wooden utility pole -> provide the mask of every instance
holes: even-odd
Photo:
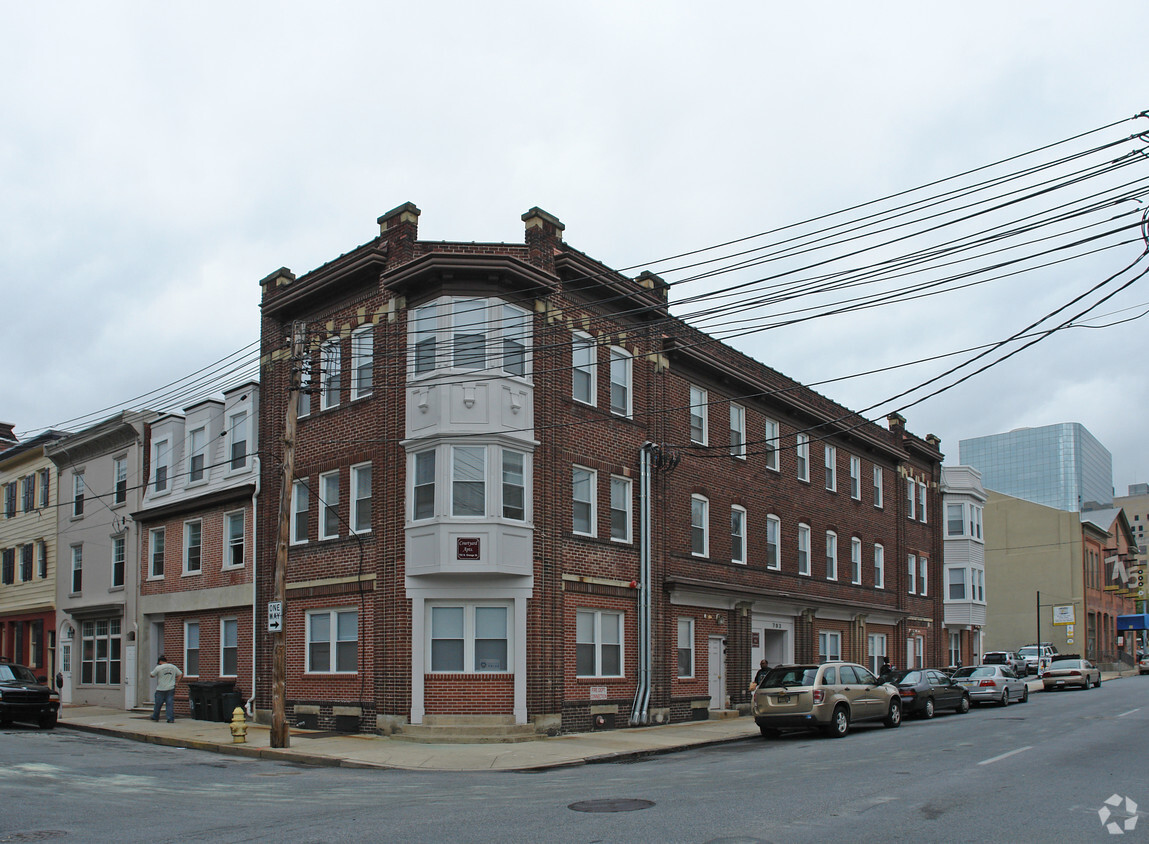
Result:
[[[285,604],[287,555],[290,537],[290,511],[294,472],[294,455],[297,426],[297,416],[305,333],[303,323],[295,321],[292,327],[288,398],[283,443],[283,453],[281,477],[281,489],[274,574],[274,603],[278,604],[279,614],[278,629],[274,629],[269,611],[269,631],[272,637],[272,725],[269,744],[274,748],[288,748],[290,742],[286,714],[286,619]]]

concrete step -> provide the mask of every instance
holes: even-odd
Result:
[[[544,736],[537,732],[533,724],[516,724],[512,715],[427,715],[421,725],[405,725],[390,736],[395,740],[419,743],[453,744],[517,743],[536,740]]]
[[[724,720],[735,719],[741,716],[737,709],[713,709],[709,711],[709,720]]]

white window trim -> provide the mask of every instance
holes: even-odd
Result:
[[[833,531],[826,531],[826,579],[832,581],[838,581],[838,575],[837,534]]]
[[[305,614],[304,642],[305,646],[305,666],[304,673],[308,675],[332,675],[353,676],[359,674],[360,654],[360,641],[359,628],[362,621],[358,608],[345,606],[328,609],[320,609],[308,610]],[[352,670],[337,670],[338,642],[338,615],[350,612],[356,613],[356,668]],[[329,631],[330,637],[328,643],[330,670],[313,670],[311,664],[311,618],[318,615],[327,615],[329,619]]]
[[[204,566],[204,542],[203,519],[188,519],[183,522],[182,553],[182,576],[197,576],[203,574]],[[191,547],[192,524],[199,524],[199,568],[194,570],[189,568],[189,554]]]
[[[229,570],[235,570],[244,568],[246,561],[248,549],[246,530],[247,524],[246,511],[242,509],[224,512],[224,518],[222,569]],[[231,552],[232,546],[230,530],[232,519],[239,516],[241,527],[241,543],[243,547],[243,561],[237,565],[230,562],[232,556]]]
[[[351,382],[350,397],[351,401],[366,397],[373,393],[374,370],[374,324],[368,324],[355,330],[351,334],[350,346],[351,350]],[[361,382],[361,374],[365,367],[365,361],[367,369],[372,373],[365,387]]]
[[[424,522],[434,519],[438,513],[438,497],[441,484],[438,475],[440,461],[437,448],[429,448],[412,453],[409,460],[409,480],[410,520]],[[432,490],[430,515],[419,516],[416,511],[417,505],[417,490],[428,485],[418,483],[418,473],[419,457],[429,455],[432,462],[431,480],[429,485]]]
[[[166,571],[166,526],[162,527],[149,529],[148,544],[148,556],[147,560],[148,568],[148,580],[164,580],[164,573],[155,574],[155,544],[157,535],[164,537],[164,552],[160,559]]]
[[[855,455],[849,455],[849,462],[850,488],[850,495],[853,500],[861,501],[861,485],[862,465],[861,458]]]
[[[611,345],[609,357],[609,381],[611,388],[611,394],[609,406],[611,414],[625,418],[633,418],[633,357],[630,352],[623,348]],[[615,384],[625,387],[626,395],[625,409],[615,409],[613,396]],[[615,361],[622,361],[625,378],[624,382],[615,381]]]
[[[908,570],[908,594],[917,594],[917,558],[916,554],[908,554],[907,558]]]
[[[745,408],[732,402],[729,407],[730,413],[730,431],[731,441],[730,450],[731,456],[743,460],[747,460],[746,412]]]
[[[342,386],[341,359],[341,344],[339,336],[325,340],[320,347],[320,410],[324,411],[339,406],[341,398]]]
[[[708,392],[704,389],[690,384],[689,390],[690,400],[688,414],[688,434],[690,442],[704,446],[708,445]],[[694,437],[694,416],[699,416],[701,432],[698,438]]]
[[[572,486],[571,490],[572,500],[572,517],[571,528],[574,535],[593,537],[597,536],[597,489],[598,483],[596,470],[575,464],[572,468]],[[586,472],[589,476],[589,502],[582,501],[578,503],[589,503],[589,531],[584,531],[576,528],[573,516],[574,492],[575,472]]]
[[[732,521],[734,512],[740,515],[741,534],[739,536],[741,548],[741,558],[736,557],[732,554],[731,562],[745,565],[748,561],[748,553],[749,549],[748,540],[748,518],[746,508],[738,505],[731,505]],[[731,536],[732,538],[732,550],[733,552],[733,539],[736,535],[733,531],[733,523],[732,524]]]
[[[677,643],[676,656],[680,655],[682,651],[688,651],[690,664],[688,674],[681,673],[681,666],[676,659],[677,679],[693,679],[695,675],[694,619],[690,617],[678,617]],[[686,627],[686,646],[683,645],[684,632],[683,627],[684,623]]]
[[[485,519],[492,510],[491,480],[492,448],[485,444],[453,445],[449,448],[450,461],[446,469],[450,473],[449,482],[450,505],[449,510],[452,519],[467,520]],[[477,481],[456,478],[456,454],[465,450],[482,452],[482,469],[479,473],[482,485],[482,514],[455,513],[455,487],[456,483],[473,484]],[[500,474],[498,489],[501,488],[501,458],[497,463]]]
[[[339,516],[339,470],[326,471],[318,475],[318,494],[317,511],[318,523],[317,527],[319,540],[322,541],[340,538],[339,528],[342,522]],[[328,501],[328,481],[333,479],[335,484],[334,501]],[[335,529],[334,533],[328,532],[328,519],[330,509]]]
[[[166,437],[157,440],[153,443],[151,473],[152,477],[151,488],[152,495],[157,496],[170,494],[173,485],[172,470],[172,448],[170,438]],[[162,488],[158,486],[158,471],[161,467],[165,470]]]
[[[830,444],[824,444],[825,487],[828,491],[837,492],[836,478],[837,480],[836,461],[837,451],[836,447]]]
[[[798,574],[802,576],[811,576],[811,531],[810,526],[804,523],[799,523],[797,532],[798,566]],[[802,557],[803,551],[805,554],[805,561],[804,566]]]
[[[209,463],[209,455],[210,451],[207,427],[205,423],[196,427],[188,432],[186,439],[186,486],[191,487],[207,484],[210,480],[211,470]],[[193,478],[196,456],[202,457],[202,464],[200,470],[201,474],[199,478]],[[196,439],[197,434],[202,435],[202,442],[197,448]]]
[[[862,541],[856,537],[851,537],[851,583],[859,586],[862,582]]]
[[[883,544],[874,543],[874,570],[875,576],[874,585],[875,589],[885,589],[884,575],[885,571],[884,548]]]
[[[445,600],[426,603],[425,645],[425,672],[429,674],[467,674],[480,675],[513,673],[515,654],[515,630],[513,602],[475,600],[465,600],[455,601]],[[507,652],[505,669],[497,670],[479,669],[475,668],[476,612],[478,608],[500,608],[506,610],[506,642]],[[434,608],[461,608],[463,612],[463,642],[462,669],[442,669],[436,670],[432,668],[433,648],[433,628],[432,617]]]
[[[766,468],[775,472],[780,471],[780,423],[774,419],[766,418],[764,425],[764,445]]]
[[[841,640],[842,636],[840,631],[819,631],[818,636],[818,644],[819,648],[818,652],[819,664],[830,662],[836,662],[841,660]]]
[[[358,524],[358,512],[360,502],[364,500],[373,501],[373,496],[375,481],[371,462],[362,462],[351,466],[349,472],[349,533],[353,535],[363,535],[372,533],[372,512],[368,514],[366,527]],[[371,474],[370,480],[371,494],[363,497],[361,488],[364,469]]]
[[[226,677],[238,677],[239,649],[239,636],[238,619],[235,617],[225,617],[220,619],[219,636],[219,675],[221,678]],[[228,621],[235,625],[236,635],[236,643],[234,648],[236,655],[236,673],[224,673],[225,660],[224,658],[225,648],[225,631]]]
[[[590,678],[622,678],[626,676],[625,666],[626,662],[626,616],[622,611],[580,608],[576,612],[576,630],[577,632],[577,617],[579,613],[592,613],[594,617],[594,633],[595,663],[596,671],[592,674],[577,674],[577,656],[576,660],[576,676]],[[619,674],[607,674],[603,673],[602,649],[604,645],[602,637],[602,618],[607,615],[617,616],[619,632]],[[579,643],[576,632],[576,649]]]
[[[121,455],[113,459],[113,486],[111,507],[116,508],[126,505],[127,499],[128,462],[126,456]],[[120,489],[121,473],[124,487],[122,499],[120,496]],[[29,478],[35,478],[35,475],[30,475]]]
[[[572,334],[572,377],[571,394],[574,401],[591,406],[597,406],[597,344],[595,338],[589,334],[575,330]],[[589,374],[588,393],[587,398],[582,398],[575,394],[574,374],[577,370]],[[590,361],[586,364],[576,363],[575,350],[584,349],[589,353]]]
[[[611,483],[611,541],[630,544],[632,540],[632,502],[633,494],[632,481],[628,478],[615,475],[611,475],[610,479]],[[625,486],[625,536],[620,538],[614,535],[613,516],[617,511],[614,505],[614,491],[616,482]]]
[[[919,555],[918,559],[919,563],[919,596],[928,597],[928,558],[923,555]]]
[[[906,499],[908,503],[907,511],[907,518],[910,520],[916,520],[917,516],[916,495],[917,483],[913,477],[906,477]]]
[[[249,470],[253,451],[252,428],[252,413],[246,408],[241,407],[234,409],[227,414],[227,427],[225,440],[226,454],[224,462],[227,474],[243,473]],[[240,432],[244,446],[244,455],[242,464],[238,466],[233,465],[233,447],[237,440]],[[235,420],[242,417],[242,422],[237,425]]]
[[[927,485],[923,482],[917,482],[918,490],[919,512],[918,514],[920,522],[927,523]]]
[[[767,514],[767,555],[766,568],[772,570],[781,570],[781,544],[782,540],[781,523],[780,518],[773,514]],[[769,548],[769,534],[772,525],[776,536],[775,537],[774,551],[771,559]]]
[[[710,518],[709,509],[709,500],[704,496],[697,494],[692,494],[691,499],[690,520],[691,552],[692,556],[703,558],[709,558],[709,522]],[[694,550],[694,537],[695,531],[701,529],[702,541],[702,552]],[[694,518],[695,508],[694,506],[696,502],[702,505],[702,525],[697,525]]]
[[[184,677],[199,677],[202,670],[202,658],[203,654],[202,645],[202,628],[199,620],[185,620],[183,627],[183,659]],[[194,649],[189,648],[189,642],[188,631],[191,626],[195,627],[197,634],[197,640],[195,649],[196,655],[196,670],[192,673],[189,657],[189,652]]]
[[[875,465],[873,468],[873,480],[874,508],[879,509],[884,509],[884,473],[881,466]]]
[[[797,477],[799,481],[809,482],[810,478],[809,447],[809,438],[808,434],[802,433],[796,433],[796,442],[795,453],[797,464]]]
[[[302,515],[305,522],[309,521],[309,516],[311,500],[311,491],[305,479],[298,479],[293,482],[292,489],[290,526],[290,545],[302,545],[307,544],[309,537],[309,531],[305,530],[302,540],[297,538],[298,534],[299,519]],[[301,510],[298,506],[301,492],[307,496],[307,507]]]

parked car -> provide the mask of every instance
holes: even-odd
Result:
[[[57,693],[47,686],[47,677],[36,677],[31,670],[25,666],[8,662],[0,662],[0,727],[8,727],[12,721],[34,722],[42,729],[53,729],[57,723],[60,702]]]
[[[1046,671],[1042,673],[1043,686],[1046,691],[1074,686],[1086,689],[1092,687],[1099,688],[1101,684],[1101,671],[1088,660],[1077,658],[1060,657],[1053,660]]]
[[[1057,655],[1057,649],[1048,643],[1043,643],[1039,645],[1028,645],[1019,649],[1018,654],[1026,661],[1026,674],[1038,674],[1041,667],[1040,663],[1044,662],[1047,666]]]
[[[962,668],[955,671],[952,679],[969,693],[971,702],[978,704],[985,702],[995,702],[1005,706],[1012,702],[1026,703],[1028,699],[1028,689],[1026,680],[1016,675],[1007,668],[999,665],[983,665]]]
[[[899,696],[902,701],[903,715],[915,715],[931,719],[938,709],[952,709],[960,714],[968,713],[970,706],[969,692],[939,669],[918,669],[897,673],[891,682],[897,686]]]
[[[881,721],[886,727],[899,727],[902,716],[902,703],[895,686],[881,682],[865,667],[853,663],[829,662],[819,665],[784,665],[773,668],[755,691],[753,697],[753,714],[763,736],[773,736],[783,729],[820,729],[830,736],[843,737],[848,733],[852,724],[863,721]]]
[[[1027,669],[1025,658],[1013,651],[992,651],[984,653],[981,660],[982,665],[998,664],[1006,667],[1019,676],[1023,675]]]
[[[1137,664],[1140,676],[1149,673],[1149,652],[1141,651],[1138,658]]]

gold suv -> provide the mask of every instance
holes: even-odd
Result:
[[[763,736],[768,737],[776,736],[781,729],[820,729],[830,736],[843,737],[849,732],[851,724],[860,721],[881,721],[886,727],[899,727],[902,715],[902,704],[895,685],[880,682],[866,667],[852,663],[829,662],[819,665],[783,665],[773,668],[753,694],[753,714]]]

